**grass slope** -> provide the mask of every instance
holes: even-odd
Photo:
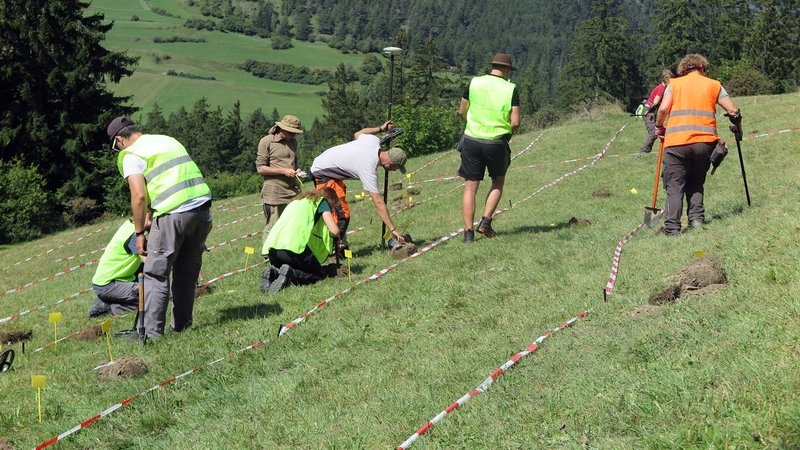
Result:
[[[326,85],[301,85],[258,78],[236,67],[247,59],[333,70],[340,62],[360,67],[363,55],[346,55],[323,44],[293,41],[294,47],[286,50],[272,50],[268,39],[238,34],[192,30],[182,27],[187,19],[202,17],[197,9],[188,7],[180,0],[143,0],[139,1],[93,0],[87,13],[103,13],[106,19],[114,21],[114,27],[106,36],[104,44],[107,48],[141,57],[133,75],[110,87],[118,95],[133,96],[132,104],[140,108],[142,118],[157,103],[167,115],[182,106],[189,110],[199,97],[206,96],[210,105],[229,110],[237,100],[241,102],[242,116],[246,116],[259,107],[268,115],[275,107],[282,113],[293,113],[309,124],[323,112],[318,92],[328,90]],[[174,36],[204,38],[205,43],[153,43],[153,37],[169,38]],[[193,79],[165,75],[168,70],[215,78],[216,80]],[[163,9],[177,18],[158,15],[151,11],[154,7]],[[161,56],[162,61],[157,64],[155,55]],[[135,15],[139,17],[138,22],[130,19]]]
[[[21,355],[13,371],[0,375],[0,435],[18,448],[31,447],[168,378],[264,339],[266,346],[232,358],[147,395],[64,441],[66,448],[385,448],[395,446],[537,337],[586,308],[593,310],[586,319],[546,340],[539,351],[522,360],[489,390],[444,420],[416,443],[414,448],[796,448],[800,443],[800,300],[797,263],[800,207],[797,201],[800,135],[796,131],[743,141],[753,206],[746,208],[735,150],[707,183],[707,227],[673,240],[643,229],[624,249],[617,287],[605,304],[602,296],[616,243],[642,220],[644,205],[648,203],[655,156],[636,157],[645,128],[619,111],[603,111],[549,130],[510,168],[503,203],[515,202],[582,164],[556,162],[597,154],[625,123],[629,123],[609,149],[612,156],[521,203],[494,221],[500,237],[465,246],[458,237],[341,297],[279,340],[277,328],[349,285],[346,279],[328,280],[311,287],[293,287],[271,296],[258,293],[258,269],[215,283],[216,293],[197,300],[193,329],[180,334],[171,333],[144,349],[116,339],[115,356],[141,356],[151,369],[143,378],[100,384],[91,368],[107,359],[104,341],[67,341],[41,352]],[[720,255],[731,283],[717,293],[634,315],[699,249]],[[460,227],[459,189],[396,215],[416,239],[428,243]],[[53,260],[103,247],[119,220],[110,229],[0,273],[0,286],[4,290],[75,264]],[[27,307],[50,303],[88,286],[93,269],[88,267],[0,298],[0,318]],[[744,112],[746,132],[769,132],[798,126],[790,112],[800,108],[799,95],[735,99]],[[377,249],[379,223],[371,205],[354,207],[353,227],[366,226],[368,230],[352,235],[354,278],[365,278],[393,261]],[[53,339],[46,311],[63,311],[62,334],[95,322],[84,317],[91,297],[85,296],[2,325],[3,330],[33,328],[34,338],[29,350]],[[205,279],[244,267],[243,245],[258,245],[257,237],[216,248],[204,258]],[[97,225],[2,250],[4,267],[89,233]],[[260,211],[255,193],[227,205],[244,209],[225,211],[215,204],[214,222],[220,226]],[[215,228],[208,240],[209,246],[262,228],[261,217]],[[416,181],[453,174],[458,162],[454,151],[415,174]],[[47,374],[44,423],[38,425],[30,375]],[[423,183],[416,200],[430,199],[455,187],[458,181]],[[539,132],[514,137],[514,154],[536,138]],[[571,216],[591,220],[591,226],[569,227]],[[591,192],[603,188],[614,194],[607,198],[592,197]],[[412,170],[430,160],[430,156],[410,161]]]

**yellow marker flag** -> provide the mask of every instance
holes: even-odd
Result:
[[[412,174],[411,173],[407,173],[406,176],[406,178],[410,181],[412,177]]]
[[[344,256],[349,259],[353,257],[352,252],[350,249],[345,249],[344,252]]]
[[[62,319],[62,313],[60,312],[54,312],[49,314],[48,321],[54,324],[54,345],[58,346],[57,345],[58,337],[58,324]]]
[[[387,229],[384,235],[383,234],[383,238],[386,242],[390,237],[391,239],[392,233],[391,229],[388,229],[387,227]]]
[[[43,375],[31,375],[31,383],[32,387],[37,389],[38,418],[40,424],[42,421],[42,399],[41,392],[42,388],[46,386],[47,377]]]
[[[244,247],[244,252],[247,256],[246,255],[245,266],[245,270],[247,270],[249,266],[248,265],[249,256],[253,254],[254,254],[254,247],[246,247],[248,246]]]
[[[409,196],[408,199],[409,204],[413,203],[413,197],[411,196]]]
[[[703,257],[704,255],[704,251],[702,250],[696,250],[693,252],[693,256],[695,259],[699,259]]]
[[[347,260],[348,270],[348,278],[351,285],[352,285],[351,266],[351,262],[352,256],[353,258],[352,252],[349,248],[344,250],[344,255]]]
[[[635,188],[631,188],[630,192],[633,194],[638,194],[638,190]]]
[[[105,333],[106,337],[107,344],[109,356],[109,361],[113,363],[113,358],[111,341],[109,332],[112,324],[109,318],[102,323],[101,328],[104,333]]]

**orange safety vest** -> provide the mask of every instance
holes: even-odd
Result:
[[[716,105],[721,89],[720,82],[704,76],[695,71],[681,77],[671,79],[669,87],[672,94],[672,104],[666,126],[664,147],[668,147],[685,145],[703,142],[714,142],[718,140],[716,125]]]

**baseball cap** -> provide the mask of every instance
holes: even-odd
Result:
[[[112,122],[108,125],[107,130],[107,134],[111,142],[113,143],[114,139],[117,135],[119,131],[126,127],[137,124],[135,122],[128,118],[124,116],[119,116],[112,120]]]
[[[397,165],[401,173],[405,174],[406,170],[405,165],[407,161],[407,155],[400,147],[394,147],[388,150],[388,155],[391,162]]]

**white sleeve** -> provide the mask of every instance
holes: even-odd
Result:
[[[123,177],[126,178],[131,175],[136,174],[142,174],[146,168],[146,163],[143,159],[139,157],[129,153],[124,156],[122,164],[123,170]]]

